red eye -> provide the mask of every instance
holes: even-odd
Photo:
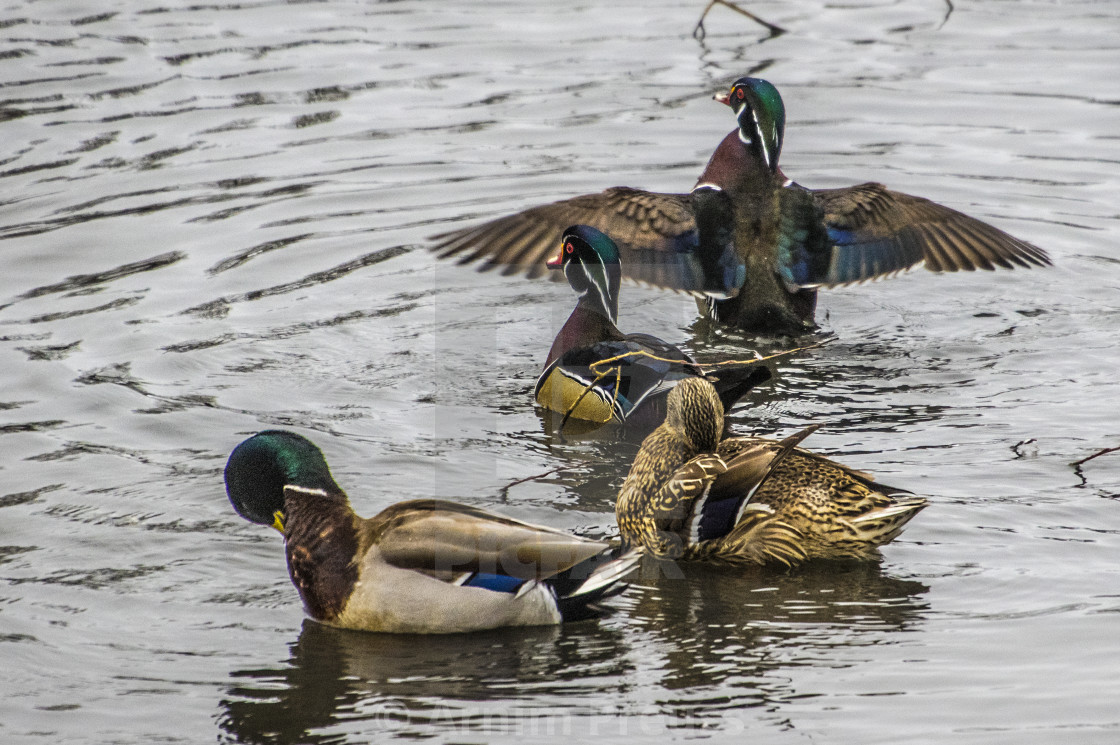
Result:
[[[737,99],[742,100],[744,99],[745,95],[745,93],[743,89],[740,88],[735,91]]]
[[[574,249],[573,244],[569,242],[565,244],[565,250],[568,254],[573,253]]]

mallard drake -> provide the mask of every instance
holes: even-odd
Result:
[[[454,633],[514,626],[546,625],[595,616],[602,610],[596,603],[625,589],[620,581],[639,563],[641,551],[614,552],[607,543],[581,538],[448,501],[429,499],[400,502],[369,519],[355,515],[343,490],[334,481],[322,452],[311,441],[291,431],[267,430],[250,437],[234,449],[224,470],[227,494],[236,512],[251,522],[273,526],[283,534],[290,576],[312,618],[328,625],[359,630],[401,633]]]
[[[669,395],[666,421],[645,439],[617,498],[616,515],[624,541],[663,559],[701,560],[739,564],[776,564],[791,566],[810,559],[872,559],[878,546],[890,542],[927,503],[926,499],[875,482],[872,477],[797,447],[816,427],[810,427],[782,441],[750,437],[721,438],[724,411],[712,385],[699,377],[681,382]]]
[[[706,375],[696,362],[679,348],[654,336],[638,333],[624,334],[616,327],[621,273],[619,253],[615,243],[604,233],[590,226],[576,225],[564,231],[558,255],[547,263],[560,268],[580,299],[554,340],[535,389],[535,399],[541,407],[581,420],[599,423],[613,422],[651,429],[665,420],[665,399],[672,387],[685,378]],[[769,369],[760,363],[751,362],[717,368],[708,374],[727,411],[749,390],[772,376]]]
[[[722,323],[762,333],[796,333],[813,329],[817,290],[890,275],[923,263],[932,272],[1041,266],[1051,263],[1045,251],[953,209],[871,183],[837,189],[809,190],[786,178],[778,164],[784,137],[785,107],[776,87],[763,79],[744,77],[734,83],[728,95],[717,98],[733,107],[740,127],[724,138],[690,194],[655,193],[623,187],[543,205],[476,226],[435,236],[433,248],[441,257],[457,257],[464,263],[482,259],[480,270],[502,267],[505,272],[540,276],[557,237],[570,224],[587,224],[610,234],[620,248],[624,275],[636,281],[699,294],[699,310]]]

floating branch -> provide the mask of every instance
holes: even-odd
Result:
[[[704,19],[713,6],[717,5],[722,5],[743,15],[768,29],[772,37],[786,33],[786,29],[768,22],[748,11],[741,8],[728,0],[711,0],[703,11],[699,20],[693,32],[693,37],[699,40],[703,40],[706,35],[706,31],[704,27]]]
[[[766,356],[758,356],[753,360],[730,360],[706,365],[709,367],[716,367],[733,364],[745,364],[753,362],[760,362],[791,355],[796,353],[821,347],[833,341],[836,337],[831,337],[812,344],[779,352]]]
[[[819,341],[813,344],[782,351],[766,356],[760,356],[747,360],[730,360],[704,365],[698,365],[702,370],[706,367],[711,368],[728,365],[752,364],[791,355],[800,352],[820,347],[834,340],[830,338]],[[591,363],[589,367],[593,373],[600,374],[596,369],[598,366],[622,360],[631,357],[639,356],[648,358],[652,360],[676,364],[682,363],[680,359],[671,359],[659,357],[643,350],[635,350]],[[599,381],[595,380],[592,385]]]
[[[614,373],[615,383],[611,404],[612,408],[616,405],[621,385],[621,366],[610,364],[634,357],[644,357],[652,360],[674,364],[682,364],[680,359],[663,358],[643,350],[635,350],[593,362],[588,366],[591,373],[596,375],[595,379],[586,384],[580,394],[565,413],[559,426],[561,432],[582,400],[606,377]],[[706,374],[705,368],[714,368],[727,365],[736,365],[753,364],[794,354],[823,346],[834,339],[828,338],[813,344],[786,350],[765,356],[757,355],[751,360],[728,360],[707,365],[696,364]],[[598,369],[605,365],[609,366],[604,369]]]
[[[1078,467],[1091,460],[1103,455],[1120,450],[1120,446],[1103,449],[1091,455],[1070,464],[1071,466]]]
[[[508,500],[509,492],[513,487],[523,483],[540,479],[558,472],[569,470],[569,467],[561,466],[549,470],[545,472],[513,481],[504,486],[499,492],[503,500]]]

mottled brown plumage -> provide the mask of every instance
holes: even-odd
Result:
[[[317,620],[329,623],[335,621],[342,612],[358,580],[358,568],[353,559],[359,552],[359,521],[343,496],[320,491],[286,487],[284,500],[285,548],[290,577],[294,586],[298,589],[308,615]]]
[[[624,540],[662,558],[792,566],[808,559],[871,559],[877,555],[877,547],[895,538],[910,519],[926,506],[926,499],[877,483],[869,476],[797,447],[816,427],[812,427],[782,441],[750,437],[719,438],[723,428],[722,407],[709,382],[697,378],[680,383],[669,396],[667,420],[644,441],[618,497],[615,514]]]

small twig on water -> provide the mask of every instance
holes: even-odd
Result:
[[[938,27],[938,31],[946,25],[955,9],[952,0],[945,0],[947,7],[945,15],[941,23]]]
[[[542,473],[512,481],[501,489],[499,493],[504,501],[509,495],[509,491],[516,486],[526,482],[540,479],[558,472],[568,470],[568,468],[563,466],[554,468]]]
[[[753,364],[777,358],[820,347],[833,341],[835,338],[828,338],[812,344],[782,351],[766,356],[757,356],[751,360],[736,359],[707,364],[698,364],[700,368],[733,365]],[[589,369],[594,373],[599,366],[633,357],[644,357],[652,360],[674,364],[684,364],[682,359],[663,358],[642,350],[629,351],[609,358],[596,361],[589,365]],[[598,382],[609,370],[598,373],[599,377],[592,385]]]
[[[833,341],[836,337],[831,337],[812,344],[778,352],[767,356],[760,356],[753,360],[731,360],[709,364],[708,367],[716,367],[734,364],[745,364],[755,362],[760,362],[791,355],[800,352],[820,347]]]
[[[705,8],[693,32],[694,39],[703,40],[706,35],[706,31],[704,27],[704,19],[713,6],[719,4],[737,12],[768,29],[773,37],[781,34],[786,33],[786,29],[766,21],[750,12],[727,0],[710,0],[709,4]]]
[[[1075,467],[1080,466],[1085,463],[1100,456],[1116,451],[1120,451],[1120,446],[1103,449],[1091,455],[1070,464],[1070,465]]]

